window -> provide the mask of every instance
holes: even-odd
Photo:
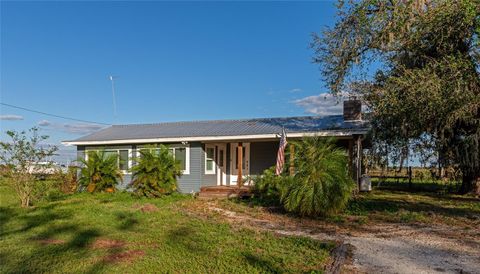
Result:
[[[224,151],[225,150],[221,149],[219,151],[219,165],[220,167],[224,167]]]
[[[129,169],[129,151],[127,150],[119,150],[119,166],[120,170],[121,170],[125,171]]]
[[[206,145],[205,148],[205,174],[215,174],[215,164],[214,160],[215,154],[215,147],[210,145]]]
[[[186,149],[184,148],[174,148],[174,158],[180,162],[182,170],[186,170]]]
[[[119,169],[125,173],[129,173],[130,161],[130,149],[106,149],[104,152],[104,157],[116,156],[117,158],[117,162]],[[89,155],[94,152],[100,150],[87,150],[86,155],[86,159],[88,159]]]
[[[168,148],[169,151],[174,158],[174,159],[179,161],[180,162],[180,166],[183,172],[183,174],[189,174],[189,149],[188,145],[186,146],[172,146]],[[146,148],[139,148],[139,150],[148,149]],[[141,157],[141,155],[138,151],[138,157]],[[159,149],[158,148],[154,150],[156,150],[158,153]]]

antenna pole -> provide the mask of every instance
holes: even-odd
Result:
[[[114,117],[116,117],[117,116],[116,105],[115,91],[114,78],[113,76],[108,77],[110,78],[112,87],[112,95],[113,105]]]

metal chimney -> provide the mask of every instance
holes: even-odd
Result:
[[[352,99],[348,99],[350,100],[345,100],[343,103],[343,115],[344,121],[347,121],[362,120],[362,115],[361,111],[362,107],[362,104],[360,100]]]

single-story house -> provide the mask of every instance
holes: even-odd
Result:
[[[237,185],[239,175],[246,176],[261,174],[265,169],[275,165],[280,135],[284,127],[287,137],[287,141],[315,135],[337,137],[339,145],[348,149],[351,161],[351,166],[354,176],[358,182],[361,171],[361,160],[362,143],[369,128],[369,123],[362,119],[360,101],[344,101],[344,115],[288,117],[276,118],[174,122],[151,124],[114,125],[75,140],[62,142],[65,144],[77,146],[78,157],[87,157],[87,151],[101,149],[119,156],[119,167],[125,174],[124,179],[118,188],[125,188],[131,180],[130,168],[133,164],[139,150],[153,144],[167,144],[171,150],[175,158],[180,161],[183,168],[183,174],[178,181],[179,191],[185,193],[198,192],[200,187],[221,185],[230,186]]]

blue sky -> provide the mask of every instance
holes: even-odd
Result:
[[[328,91],[320,79],[318,66],[311,63],[313,51],[309,49],[312,33],[334,23],[335,15],[334,1],[316,2],[71,2],[1,2],[1,102],[55,114],[111,124],[146,123],[171,121],[305,115],[310,113],[325,114],[338,111],[338,107],[326,107],[318,95]],[[45,116],[1,105],[1,117],[2,141],[5,137],[4,131],[10,129],[22,130],[38,125],[42,132],[51,136],[50,142],[58,144],[61,140],[74,139],[100,126]],[[117,115],[114,116],[109,75],[115,75]]]

